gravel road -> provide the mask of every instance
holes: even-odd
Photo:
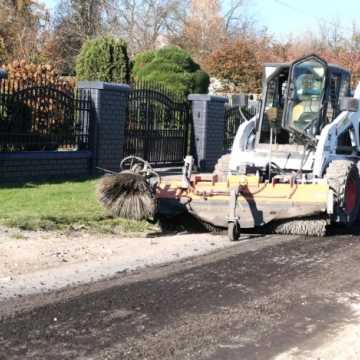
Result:
[[[64,233],[54,232],[33,232],[10,229],[0,228],[0,303],[7,300],[19,309],[19,301],[12,302],[12,299],[41,293],[58,291],[67,287],[73,287],[113,277],[120,273],[129,272],[154,265],[164,264],[234,246],[225,236],[214,236],[207,234],[196,234],[196,236],[184,233],[168,235],[150,234],[146,237],[127,237],[118,235],[89,233],[84,231],[73,231]],[[243,236],[244,243],[254,235]],[[0,306],[0,315],[3,309]]]
[[[130,273],[121,273],[111,279],[67,289],[48,295],[39,295],[27,300],[29,309],[9,316],[11,305],[5,303],[1,305],[2,319],[0,325],[0,359],[148,359],[208,359],[217,360],[262,359],[324,359],[360,359],[360,237],[356,235],[335,235],[324,239],[312,238],[271,236],[253,238],[205,255],[184,259],[174,263],[150,267]],[[218,241],[225,241],[225,237],[220,236]],[[198,235],[192,235],[195,242]],[[20,298],[16,302],[26,301]]]

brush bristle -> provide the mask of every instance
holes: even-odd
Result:
[[[99,182],[97,188],[97,195],[98,199],[109,212],[114,216],[128,219],[141,220],[151,219],[154,217],[156,209],[156,200],[149,186],[143,176],[130,172],[123,172],[118,174],[104,176]]]
[[[280,234],[291,235],[298,235],[313,236],[322,237],[326,235],[327,227],[327,223],[326,219],[318,218],[305,218],[301,219],[285,220],[275,223],[272,227],[274,233]]]

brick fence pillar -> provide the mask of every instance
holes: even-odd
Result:
[[[201,171],[212,171],[218,159],[224,152],[225,103],[229,100],[224,97],[207,95],[191,94],[188,99],[192,102],[192,108],[196,154],[197,164]]]
[[[123,157],[123,151],[125,126],[128,114],[128,103],[130,87],[128,85],[102,82],[96,81],[81,81],[77,84],[80,91],[89,91],[95,114],[95,142],[93,151],[94,161],[94,167],[115,171],[119,171],[119,166],[120,162]]]

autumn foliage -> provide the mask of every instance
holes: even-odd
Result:
[[[221,91],[227,93],[261,93],[261,82],[264,63],[275,62],[291,62],[303,56],[315,53],[324,59],[329,63],[337,64],[351,71],[352,75],[352,86],[355,87],[360,80],[360,47],[356,46],[350,41],[343,41],[338,47],[332,47],[321,42],[310,41],[305,38],[290,41],[283,43],[275,42],[265,36],[261,37],[247,37],[227,40],[220,48],[213,51],[209,56],[204,58],[201,63],[212,77],[222,81],[223,87]]]
[[[175,36],[175,43],[189,51],[197,59],[208,55],[213,50],[218,48],[226,39],[225,19],[221,15],[220,2],[217,0],[190,0],[190,11],[184,22],[184,26],[181,33],[179,34],[177,39]]]
[[[48,64],[38,64],[28,63],[24,60],[20,61],[16,60],[4,66],[4,68],[7,72],[8,76],[5,81],[7,88],[15,90],[28,86],[47,85],[51,85],[57,88],[57,89],[70,91],[74,89],[75,85],[75,81],[72,79],[66,79],[60,76],[52,65]]]
[[[261,88],[262,66],[258,55],[256,51],[256,43],[250,40],[236,40],[234,41],[227,41],[220,49],[216,50],[208,57],[204,61],[204,66],[212,76],[224,81],[222,90],[225,92],[241,92],[245,93],[254,92],[259,92]]]
[[[356,21],[351,25],[329,20],[308,32],[304,30],[282,41],[277,40],[261,23],[254,11],[254,17],[246,18],[246,9],[252,7],[252,1],[234,0],[190,0],[185,2],[178,0],[148,1],[144,0],[128,1],[79,0],[59,1],[53,12],[49,12],[43,1],[29,0],[0,0],[0,66],[9,62],[10,81],[37,83],[47,80],[52,84],[61,85],[64,80],[57,74],[76,75],[80,78],[100,78],[109,81],[120,81],[123,73],[127,80],[130,78],[131,64],[135,60],[133,75],[137,76],[136,65],[139,53],[156,51],[165,46],[174,46],[183,50],[212,77],[224,83],[224,92],[259,92],[261,87],[262,68],[264,62],[278,62],[291,61],[306,54],[315,53],[332,63],[338,64],[352,71],[354,87],[360,79],[360,31]],[[175,66],[161,67],[145,77],[165,78],[173,86],[172,78],[180,78],[183,74],[187,83],[186,88],[194,89],[191,83],[208,81],[203,73],[197,73],[194,79],[189,79]],[[83,56],[78,56],[85,43],[96,42],[105,35],[111,37],[116,41],[122,38],[127,44],[128,60],[123,47],[115,47],[108,41],[106,46],[94,46]],[[75,69],[76,59],[82,57],[84,62]],[[115,67],[107,65],[116,63]]]

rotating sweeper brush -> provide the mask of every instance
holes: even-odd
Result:
[[[159,182],[159,178],[148,163],[140,158],[136,157],[128,157],[123,160],[120,165],[121,173],[109,173],[100,180],[97,187],[97,195],[98,199],[109,212],[114,216],[128,219],[139,220],[149,220],[154,219],[157,207],[155,195],[157,183]]]
[[[182,178],[160,179],[147,163],[139,160],[144,166],[131,164],[135,158],[130,159],[130,165],[119,174],[103,179],[99,187],[100,200],[113,214],[134,219],[152,219],[162,217],[170,221],[181,214],[189,214],[208,228],[227,229],[231,240],[239,239],[241,230],[264,227],[276,233],[324,236],[328,226],[334,224],[350,226],[359,218],[360,194],[359,160],[360,156],[360,112],[359,108],[360,84],[352,97],[350,86],[350,73],[341,67],[328,64],[314,54],[286,64],[265,64],[262,100],[258,114],[251,119],[242,122],[237,131],[230,153],[219,159],[213,174],[192,174],[193,158],[187,155]]]

